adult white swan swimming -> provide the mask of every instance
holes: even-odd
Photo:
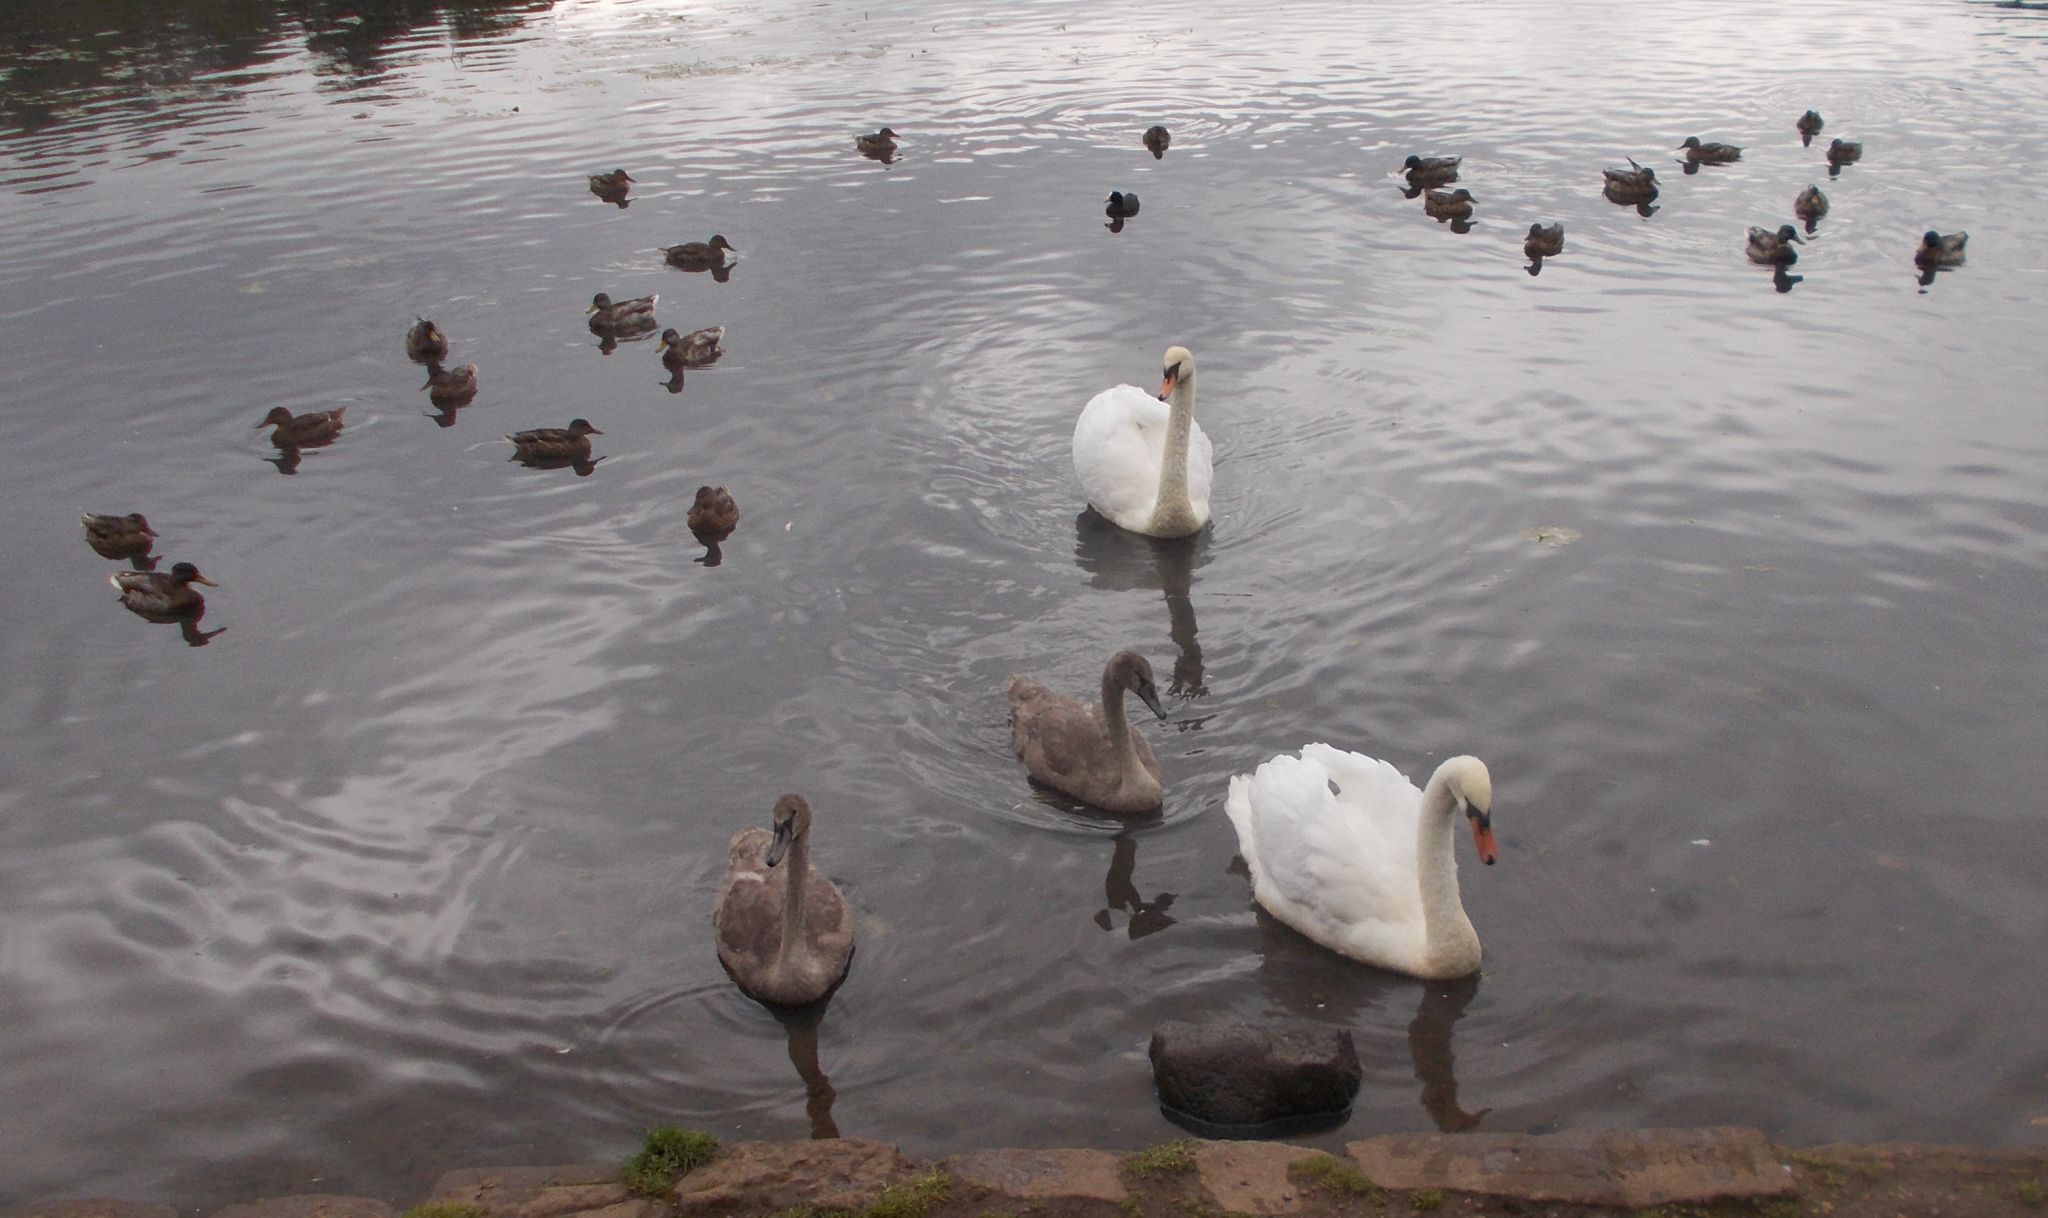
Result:
[[[1199,531],[1209,521],[1212,468],[1212,443],[1194,420],[1195,366],[1190,350],[1176,345],[1165,352],[1163,381],[1157,398],[1130,384],[1119,384],[1093,397],[1081,412],[1072,438],[1075,475],[1090,506],[1119,527],[1158,537],[1183,537]]]
[[[1255,899],[1273,916],[1320,944],[1364,962],[1426,979],[1466,976],[1480,967],[1482,945],[1459,899],[1453,825],[1460,812],[1468,819],[1480,860],[1491,866],[1498,850],[1491,825],[1492,784],[1486,766],[1473,756],[1455,756],[1440,764],[1422,792],[1387,762],[1313,742],[1297,758],[1283,754],[1230,781],[1226,807],[1250,872]]]

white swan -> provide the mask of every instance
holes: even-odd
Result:
[[[1194,420],[1195,368],[1193,357],[1185,347],[1174,346],[1164,354],[1164,377],[1158,398],[1128,384],[1117,385],[1093,397],[1079,415],[1073,437],[1073,461],[1076,477],[1090,506],[1120,527],[1157,537],[1183,537],[1199,531],[1209,521],[1212,472],[1212,443]]]
[[[1225,808],[1234,826],[1258,903],[1281,921],[1334,951],[1371,964],[1431,980],[1465,976],[1479,969],[1482,946],[1460,902],[1452,831],[1456,813],[1468,817],[1480,860],[1491,866],[1498,851],[1490,822],[1491,777],[1483,763],[1471,756],[1455,756],[1440,764],[1422,792],[1387,762],[1314,742],[1301,748],[1301,757],[1278,755],[1251,774],[1232,776]]]

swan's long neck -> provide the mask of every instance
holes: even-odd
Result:
[[[1457,800],[1443,774],[1434,775],[1424,791],[1417,831],[1417,872],[1424,920],[1425,952],[1430,961],[1466,963],[1475,970],[1479,962],[1479,941],[1460,900],[1455,851]]]
[[[786,869],[785,894],[780,941],[777,949],[775,966],[778,971],[786,967],[802,943],[803,916],[808,876],[808,833],[798,835],[791,841],[781,866]]]
[[[1107,731],[1112,755],[1120,762],[1120,768],[1127,770],[1134,764],[1135,758],[1124,703],[1124,687],[1111,673],[1105,672],[1101,685],[1101,697],[1104,723]]]
[[[1190,374],[1177,379],[1171,393],[1169,423],[1163,451],[1160,482],[1150,531],[1156,534],[1172,532],[1193,532],[1197,524],[1188,490],[1188,454],[1194,422],[1194,376]]]

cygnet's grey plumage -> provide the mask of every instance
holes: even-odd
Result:
[[[1146,812],[1162,807],[1163,774],[1151,747],[1128,722],[1124,709],[1124,692],[1135,692],[1159,717],[1164,718],[1150,664],[1139,654],[1126,650],[1112,656],[1102,676],[1100,705],[1092,705],[1054,691],[1036,680],[1012,674],[1008,687],[1014,746],[1033,779],[1085,803],[1112,812]]]
[[[718,956],[744,992],[757,1000],[778,1005],[804,1005],[826,997],[847,973],[854,945],[854,918],[844,898],[832,881],[809,866],[810,805],[801,795],[786,794],[775,804],[772,830],[752,826],[731,838],[727,876],[714,917]]]

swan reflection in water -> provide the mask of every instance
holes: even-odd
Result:
[[[1157,539],[1120,528],[1089,507],[1077,515],[1075,557],[1093,587],[1114,590],[1159,590],[1166,601],[1169,635],[1177,649],[1168,693],[1191,700],[1206,696],[1203,660],[1191,594],[1193,572],[1207,562],[1207,529],[1187,538]],[[1175,716],[1171,722],[1176,730],[1199,730],[1207,716]]]
[[[1415,1013],[1407,1027],[1407,1046],[1414,1077],[1420,1085],[1419,1102],[1437,1129],[1450,1134],[1477,1128],[1491,1108],[1468,1111],[1460,1107],[1452,1030],[1476,996],[1483,974],[1445,981],[1420,981],[1346,960],[1317,945],[1254,905],[1260,937],[1261,986],[1274,1003],[1295,1017],[1328,1026],[1353,1027],[1364,1009],[1394,1006],[1410,988],[1420,988]],[[1362,1057],[1370,1051],[1367,1036],[1357,1038]],[[1232,861],[1232,871],[1243,869],[1242,859]]]
[[[819,1062],[818,1031],[830,999],[828,998],[800,1007],[767,1007],[786,1031],[788,1055],[806,1089],[806,1109],[812,1139],[834,1139],[841,1137],[831,1110],[837,1094]]]
[[[1116,912],[1127,913],[1126,927],[1129,939],[1135,941],[1165,929],[1177,921],[1167,914],[1178,894],[1163,891],[1152,901],[1145,901],[1135,881],[1136,842],[1127,829],[1115,835],[1111,864],[1105,880],[1106,907],[1096,913],[1094,921],[1104,931],[1114,930]]]

